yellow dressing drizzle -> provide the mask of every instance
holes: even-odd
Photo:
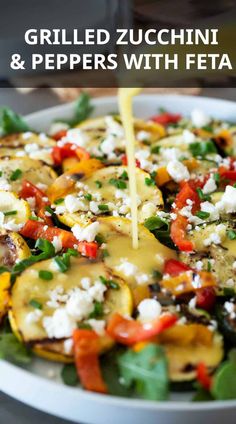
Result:
[[[136,175],[135,152],[135,136],[133,123],[132,102],[133,97],[138,94],[142,90],[139,88],[120,88],[118,94],[119,105],[120,113],[125,133],[126,141],[126,151],[128,164],[129,187],[131,202],[131,217],[132,239],[132,245],[134,249],[138,249],[138,223],[137,200],[137,192]]]

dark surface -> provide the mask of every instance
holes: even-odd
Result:
[[[59,424],[68,424],[72,422],[51,416],[24,405],[0,392],[0,424]],[[48,107],[56,105],[60,103],[57,98],[48,89],[43,89],[35,91],[27,95],[23,95],[11,89],[4,88],[6,89],[0,89],[0,105],[8,105],[18,112],[25,114]],[[236,89],[232,89],[228,88],[224,89],[211,88],[203,90],[202,95],[232,100],[236,101]]]

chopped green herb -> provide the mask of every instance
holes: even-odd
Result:
[[[213,176],[214,179],[217,185],[218,184],[220,183],[220,174],[218,173],[214,173]]]
[[[175,248],[170,236],[170,226],[169,222],[165,219],[161,218],[157,216],[153,216],[149,218],[144,222],[145,227],[152,231],[156,238],[163,244],[173,249]]]
[[[0,171],[0,177],[2,177],[3,173],[4,172]]]
[[[76,368],[74,364],[65,364],[62,369],[61,372],[61,377],[64,383],[65,384],[69,386],[76,386],[78,383],[78,378]]]
[[[107,279],[105,277],[101,276],[99,276],[100,281],[107,287],[110,288],[117,290],[121,289],[120,288],[119,284],[116,281]]]
[[[151,153],[154,154],[159,154],[160,152],[161,146],[154,146],[152,147],[151,148]]]
[[[45,210],[49,213],[51,214],[49,215],[53,215],[54,213],[54,211],[51,207],[47,206],[46,205]]]
[[[158,280],[158,281],[162,279],[163,275],[162,277],[162,273],[157,270],[154,270],[152,276],[153,274],[153,279]]]
[[[40,219],[40,218],[36,216],[32,216],[32,214],[29,218],[29,220],[39,221]]]
[[[21,178],[22,174],[22,170],[20,169],[15,169],[17,170],[13,171],[10,177],[11,182],[12,181],[15,181],[20,178]]]
[[[54,201],[55,206],[56,205],[58,205],[64,202],[64,198],[60,198]]]
[[[123,189],[127,188],[127,184],[124,180],[120,179],[112,178],[109,180],[109,184],[113,185],[114,186],[118,189]]]
[[[53,273],[49,271],[45,270],[40,270],[39,273],[39,277],[44,280],[48,280],[48,281],[53,279]]]
[[[97,187],[97,188],[101,188],[102,186],[102,182],[98,180],[96,181],[95,182],[95,183]]]
[[[92,195],[89,193],[88,193],[84,195],[84,198],[89,201],[93,200],[92,199]]]
[[[207,263],[207,271],[210,272],[212,268],[211,262],[209,260]]]
[[[210,201],[211,199],[210,195],[204,194],[201,188],[197,188],[196,190],[198,194],[200,199],[204,201]]]
[[[63,272],[63,273],[67,271],[68,269],[69,268],[67,263],[65,263],[65,262],[61,256],[56,256],[53,260],[55,261],[61,272]]]
[[[203,130],[209,132],[213,133],[211,132],[213,132],[213,128],[209,125],[202,127]]]
[[[189,148],[191,152],[194,157],[204,157],[209,154],[212,153],[217,153],[217,150],[215,144],[210,140],[206,140],[208,141],[195,142],[190,144],[189,147]]]
[[[161,228],[166,222],[161,218],[157,216],[152,216],[146,220],[144,224],[147,229],[151,231]]]
[[[84,329],[91,330],[92,328],[90,324],[89,323],[81,322],[79,323],[78,323],[77,327],[80,329]]]
[[[100,204],[99,206],[98,204],[98,209],[101,211],[105,212],[109,211],[109,209],[108,205],[104,204]]]
[[[95,301],[94,306],[94,308],[93,312],[90,313],[89,318],[96,318],[94,319],[102,317],[104,314],[103,307],[103,303],[96,301]]]
[[[44,253],[45,253],[47,257],[54,256],[55,254],[55,249],[52,243],[46,239],[40,238],[36,241],[35,246],[36,248],[40,250]]]
[[[104,243],[105,243],[105,238],[102,234],[98,233],[95,238],[95,241],[100,245]]]
[[[145,184],[148,186],[155,186],[156,184],[154,179],[146,177],[145,180]]]
[[[123,180],[128,180],[128,174],[126,170],[124,170],[120,176],[119,178]]]
[[[210,214],[209,212],[202,211],[198,211],[197,213],[196,211],[196,216],[200,218],[201,219],[205,219],[209,218]]]
[[[110,256],[109,251],[106,249],[102,249],[101,254],[102,254],[102,258],[105,258]]]
[[[15,210],[10,211],[4,212],[4,216],[9,216],[18,214],[17,213],[17,211]]]
[[[29,305],[36,309],[40,309],[41,311],[42,307],[42,304],[36,300],[34,299],[33,299],[29,301]]]
[[[231,229],[226,232],[227,236],[230,240],[232,240],[236,239],[236,232],[233,230]]]
[[[66,253],[71,256],[77,257],[79,254],[80,253],[76,250],[71,248],[68,248]]]

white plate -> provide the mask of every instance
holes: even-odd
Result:
[[[0,361],[0,389],[9,395],[25,403],[41,410],[76,422],[90,424],[141,424],[145,423],[150,424],[183,424],[189,422],[196,424],[209,422],[220,423],[224,420],[228,424],[235,424],[236,401],[188,403],[190,396],[186,394],[173,395],[171,400],[166,402],[157,402],[106,396],[83,391],[78,388],[71,388],[64,385],[60,379],[60,365],[36,359],[28,371],[4,361]],[[158,112],[158,107],[163,107],[170,111],[189,115],[194,107],[200,108],[211,116],[228,120],[236,121],[236,103],[227,101],[207,98],[169,95],[162,96],[152,95],[144,95],[135,99],[135,115],[146,118]],[[66,118],[71,116],[73,112],[73,105],[69,104],[41,111],[28,116],[27,120],[31,127],[39,131],[46,131],[53,120],[60,118]],[[117,110],[117,102],[115,98],[101,98],[94,101],[95,110],[94,115],[108,114]],[[48,375],[49,370],[54,370],[55,378],[51,381]]]

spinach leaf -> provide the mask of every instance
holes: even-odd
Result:
[[[77,374],[76,368],[74,364],[65,364],[62,369],[61,372],[61,377],[64,383],[65,384],[69,386],[75,386],[77,385],[79,380]]]
[[[3,136],[14,133],[24,132],[29,130],[28,126],[22,117],[11,110],[11,109],[7,107],[4,107],[0,108],[0,134]]]
[[[88,118],[88,116],[92,113],[93,109],[93,107],[91,104],[90,97],[88,93],[84,92],[82,92],[79,97],[75,103],[75,107],[74,116],[72,119],[68,120],[61,120],[60,118],[60,122],[64,122],[68,124],[71,128],[75,126],[84,120]]]
[[[11,362],[23,365],[28,365],[31,361],[31,357],[30,353],[23,344],[19,342],[17,338],[11,333],[2,333],[0,336],[0,358],[8,360]]]
[[[101,357],[101,361],[100,361],[102,372],[103,377],[107,385],[109,392],[109,394],[118,396],[127,397],[131,395],[131,390],[126,386],[122,384],[122,380],[120,376],[118,364],[118,359],[120,355],[124,353],[124,347],[117,347],[110,351]]]
[[[158,240],[163,244],[172,249],[175,249],[174,243],[172,241],[170,235],[170,224],[167,220],[157,216],[154,216],[149,218],[144,222],[144,226],[151,231]]]
[[[212,389],[211,392],[215,399],[219,400],[223,400],[236,399],[236,361],[231,359],[226,361],[219,367],[214,376]]]
[[[120,356],[118,362],[121,375],[126,386],[130,387],[133,383],[137,393],[145,399],[154,400],[166,400],[168,396],[168,391],[169,387],[168,382],[168,368],[167,361],[163,347],[151,343],[138,352],[129,349],[127,352]]]

